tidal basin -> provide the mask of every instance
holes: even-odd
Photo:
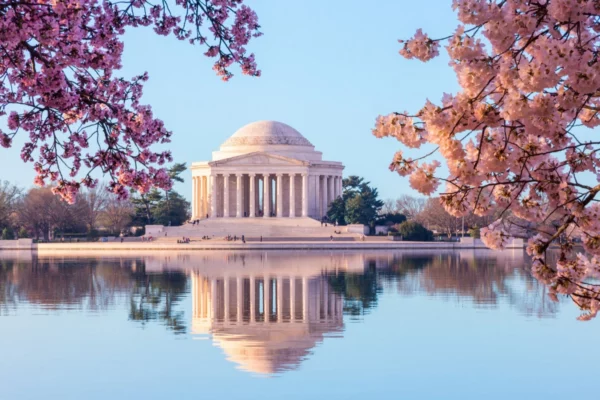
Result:
[[[91,257],[66,255],[38,256],[34,253],[5,251],[0,254],[1,399],[207,398],[246,399],[431,398],[446,399],[569,398],[575,388],[580,393],[591,393],[596,383],[598,352],[593,345],[598,333],[597,322],[576,322],[578,311],[572,304],[550,302],[544,287],[531,277],[522,250],[495,252],[483,250],[410,252],[406,251],[237,251],[106,253]]]

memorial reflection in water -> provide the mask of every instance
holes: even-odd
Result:
[[[556,314],[558,305],[547,300],[544,290],[527,272],[522,251],[492,252],[487,251],[441,252],[256,252],[243,253],[217,252],[155,252],[132,258],[130,253],[114,254],[99,253],[95,258],[81,258],[70,255],[46,257],[15,255],[0,258],[0,314],[18,314],[19,306],[39,307],[50,313],[63,309],[103,312],[124,307],[129,314],[129,320],[145,324],[155,320],[177,334],[190,334],[196,338],[206,337],[223,350],[226,358],[242,370],[257,374],[276,374],[297,368],[326,337],[341,337],[345,328],[344,317],[350,315],[362,321],[365,314],[376,307],[383,292],[402,297],[422,295],[467,301],[475,307],[497,308],[502,302],[524,316],[550,317]]]
[[[342,297],[332,291],[326,277],[256,275],[218,278],[208,278],[192,271],[191,276],[192,306],[192,334],[212,334],[213,342],[222,348],[230,361],[237,363],[241,369],[257,373],[271,374],[295,368],[309,353],[312,348],[328,334],[341,331],[343,327]]]

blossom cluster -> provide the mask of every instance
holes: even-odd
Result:
[[[439,44],[443,42],[462,90],[455,94],[444,94],[438,103],[428,101],[416,114],[398,113],[378,117],[373,133],[377,137],[393,136],[407,147],[418,148],[424,144],[434,144],[449,169],[449,176],[434,176],[432,164],[422,162],[423,157],[406,158],[398,151],[390,168],[408,176],[412,187],[427,196],[437,189],[436,181],[446,183],[440,199],[448,212],[458,217],[472,211],[481,216],[498,209],[502,219],[481,231],[483,242],[491,248],[502,248],[510,233],[503,228],[507,217],[522,221],[529,227],[537,227],[539,234],[529,239],[528,251],[535,260],[533,270],[536,276],[550,286],[552,295],[564,294],[570,296],[585,313],[582,320],[596,315],[600,299],[600,286],[591,285],[590,280],[598,279],[598,257],[600,253],[600,140],[591,131],[600,125],[600,64],[598,58],[600,43],[600,13],[597,0],[549,0],[534,2],[519,0],[452,0],[461,25],[445,39],[431,39],[420,30],[400,50],[401,56],[427,61],[438,55]],[[558,262],[549,265],[543,256],[551,245],[559,248],[561,256]],[[585,251],[577,253],[575,244],[580,240]]]
[[[118,1],[104,0],[45,0],[27,1],[15,0],[0,3],[0,116],[8,130],[0,130],[0,146],[10,148],[16,135],[20,133],[28,138],[21,150],[21,159],[34,164],[36,185],[53,184],[53,191],[71,204],[81,186],[92,187],[98,182],[91,177],[91,171],[98,169],[112,178],[111,190],[122,198],[127,197],[130,188],[145,193],[153,187],[170,188],[171,182],[163,164],[172,161],[170,151],[152,151],[153,145],[168,143],[172,134],[159,119],[155,118],[150,107],[140,104],[143,86],[148,77],[145,73],[128,80],[114,75],[121,66],[123,47],[122,37],[126,28],[151,26],[158,35],[172,35],[207,47],[206,56],[217,58],[214,69],[225,81],[231,77],[230,67],[235,63],[240,65],[243,73],[256,76],[260,75],[252,54],[247,55],[245,47],[251,38],[260,35],[256,14],[239,0],[177,0],[170,5],[163,1],[139,0]]]

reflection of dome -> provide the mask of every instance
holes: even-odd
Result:
[[[273,374],[295,369],[307,357],[314,346],[323,339],[319,334],[310,334],[302,324],[287,324],[286,329],[279,331],[277,326],[272,326],[267,329],[263,328],[254,332],[247,332],[252,329],[247,327],[235,329],[240,333],[229,332],[225,333],[217,332],[213,334],[214,343],[223,349],[229,361],[236,363],[241,370],[261,374]]]
[[[246,125],[234,133],[229,139],[225,141],[221,147],[232,147],[252,145],[258,145],[262,146],[269,145],[283,145],[306,146],[312,146],[310,142],[295,129],[283,123],[274,121],[258,121]]]
[[[192,333],[197,334],[211,334],[214,344],[222,348],[228,360],[238,365],[239,369],[260,374],[274,374],[295,369],[325,337],[343,331],[343,310],[341,296],[333,291],[326,279],[320,276],[312,278],[297,278],[289,275],[280,277],[270,275],[266,278],[260,275],[217,278],[206,278],[194,272],[191,276],[192,282]]]

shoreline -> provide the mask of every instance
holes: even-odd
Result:
[[[113,243],[100,242],[86,243],[34,243],[19,245],[18,244],[1,246],[0,251],[7,250],[29,251],[39,253],[46,253],[70,251],[80,252],[85,251],[155,251],[159,250],[188,251],[201,251],[224,250],[236,251],[243,250],[303,250],[307,251],[318,250],[458,250],[487,250],[488,248],[478,243],[442,242],[364,241],[366,242],[342,241],[337,242],[323,241],[284,241],[262,242],[216,242],[205,241],[207,242],[181,244],[166,242],[135,242]],[[515,243],[506,247],[507,250],[523,250],[523,244]]]

